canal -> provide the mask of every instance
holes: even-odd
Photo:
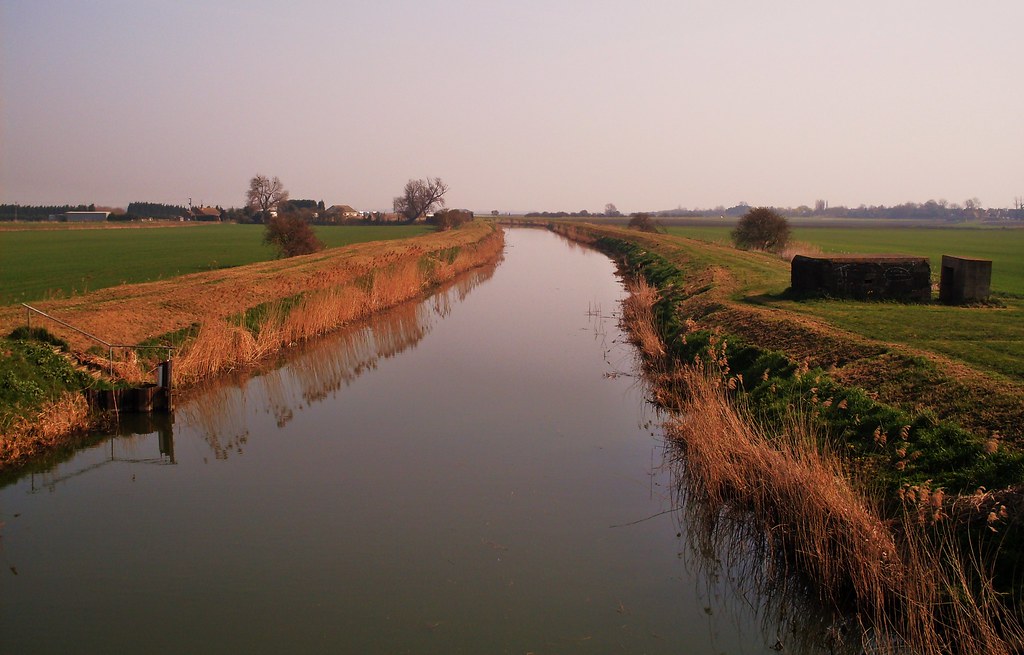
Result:
[[[508,230],[505,260],[495,268],[475,271],[431,297],[305,346],[274,367],[189,392],[172,417],[99,442],[46,471],[27,474],[0,489],[0,653],[63,653],[770,653],[785,640],[752,599],[743,597],[691,548],[656,410],[646,402],[633,351],[617,325],[624,288],[609,258],[539,230]]]

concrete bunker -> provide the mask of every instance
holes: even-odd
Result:
[[[842,298],[865,299],[886,299],[917,302],[928,302],[931,298],[931,274],[929,258],[897,254],[882,254],[878,255],[844,255],[814,256],[798,255],[793,258],[791,266],[791,287],[796,293],[824,295]]]
[[[948,304],[962,304],[987,300],[991,292],[991,283],[992,261],[972,258],[943,255],[941,265],[940,288],[939,298],[941,302]]]

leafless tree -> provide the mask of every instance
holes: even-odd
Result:
[[[250,180],[249,188],[246,194],[246,205],[253,210],[265,213],[289,199],[289,194],[278,177],[269,178],[263,174],[258,174]]]
[[[443,207],[445,203],[443,196],[448,190],[447,185],[439,178],[429,178],[425,179],[409,180],[406,184],[402,195],[394,198],[393,207],[395,212],[401,215],[410,222],[423,218],[436,207]]]

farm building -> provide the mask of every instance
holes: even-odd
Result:
[[[943,255],[941,265],[940,290],[940,300],[947,304],[961,304],[986,300],[991,292],[991,283],[992,261],[972,258]]]
[[[107,220],[110,212],[102,211],[70,211],[57,216],[57,220],[69,222],[102,222]]]
[[[203,206],[191,208],[191,215],[193,219],[203,221],[221,221],[221,210],[215,207]]]
[[[328,215],[336,215],[344,219],[360,218],[361,214],[359,211],[348,205],[332,205],[325,213]]]
[[[867,255],[795,256],[791,265],[791,288],[797,292],[858,299],[887,299],[926,302],[932,299],[929,258],[896,254]]]

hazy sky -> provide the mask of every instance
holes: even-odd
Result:
[[[609,201],[624,211],[737,204],[810,205],[818,198],[849,205],[980,197],[984,206],[1009,206],[1024,193],[1024,3],[1020,0],[773,0],[586,0],[368,0],[335,2],[238,0],[0,0],[0,201],[27,204],[91,202],[123,206],[132,200],[241,206],[249,178],[258,173],[279,176],[294,196],[370,209],[386,208],[408,179],[440,175],[450,186],[449,205],[478,210],[600,210]]]

